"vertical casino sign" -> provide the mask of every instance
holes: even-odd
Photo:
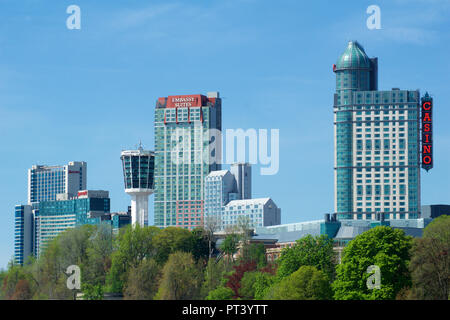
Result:
[[[433,167],[433,147],[432,132],[433,134],[432,118],[433,100],[427,92],[423,98],[422,96],[421,103],[421,113],[422,137],[421,160],[421,164],[422,168],[428,171]]]

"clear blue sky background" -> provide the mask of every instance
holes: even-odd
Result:
[[[273,176],[260,176],[258,166],[253,169],[253,197],[271,196],[282,209],[282,223],[321,219],[324,213],[333,211],[333,96],[335,81],[332,65],[345,48],[349,40],[359,40],[370,57],[379,57],[379,89],[395,88],[427,90],[435,96],[435,168],[428,173],[422,171],[422,204],[450,203],[450,58],[450,1],[310,1],[282,0],[278,1],[248,0],[139,1],[35,0],[0,0],[0,267],[4,267],[13,254],[14,204],[26,203],[27,169],[34,164],[57,165],[81,159],[88,162],[88,188],[110,190],[113,211],[125,210],[130,200],[123,190],[120,150],[135,146],[141,138],[145,147],[154,148],[153,120],[155,100],[159,97],[177,94],[192,94],[220,91],[223,101],[223,128],[280,128],[280,172]],[[81,30],[68,30],[66,9],[71,3],[81,6]],[[366,8],[373,3],[381,7],[381,30],[368,30]],[[153,222],[153,201],[150,205],[150,221]]]

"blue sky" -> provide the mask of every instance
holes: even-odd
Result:
[[[118,1],[88,1],[0,0],[0,267],[4,267],[13,255],[14,205],[26,202],[27,170],[33,164],[53,165],[82,160],[88,162],[88,189],[109,189],[113,211],[125,210],[130,200],[123,190],[120,150],[135,146],[141,138],[145,147],[153,149],[153,113],[157,97],[179,94],[195,94],[218,90],[223,98],[223,128],[280,129],[280,171],[274,176],[260,176],[258,166],[253,171],[253,197],[271,196],[282,209],[282,223],[321,219],[324,213],[333,211],[333,116],[332,109],[335,78],[331,68],[350,40],[359,40],[370,57],[379,57],[379,89],[401,88],[427,90],[435,97],[434,119],[435,167],[428,173],[422,170],[422,204],[450,203],[450,107],[450,1],[326,1],[266,0]],[[381,30],[368,30],[366,8],[373,3],[381,7]],[[81,7],[81,30],[68,30],[66,9],[71,3]],[[149,221],[153,221],[153,202],[151,197]]]

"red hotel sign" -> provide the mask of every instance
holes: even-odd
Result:
[[[167,100],[167,106],[168,108],[189,107],[198,107],[202,106],[202,101],[204,96],[200,95],[182,95],[180,96],[169,96]]]
[[[433,100],[427,93],[422,99],[422,103],[421,107],[422,115],[421,119],[422,125],[422,145],[421,156],[422,168],[428,171],[429,169],[433,168],[433,145],[432,134],[433,130],[432,125],[432,116]]]
[[[87,190],[83,191],[79,191],[78,193],[78,197],[85,196],[87,196],[88,192]]]

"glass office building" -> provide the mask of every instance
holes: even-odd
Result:
[[[378,91],[378,58],[368,58],[362,46],[357,41],[350,41],[346,49],[333,67],[336,77],[336,92],[334,96],[335,176],[335,209],[338,219],[376,219],[377,215],[383,219],[407,219],[418,218],[420,213],[420,172],[419,125],[420,95],[419,91],[402,90],[395,88],[388,91]]]
[[[85,190],[87,181],[87,162],[69,162],[67,165],[55,166],[33,165],[31,169],[28,170],[28,204],[35,203],[42,201],[49,201],[56,200],[56,194],[67,193],[71,196],[75,196],[79,190]]]
[[[111,224],[111,218],[109,214],[110,210],[110,200],[108,191],[86,190],[79,192],[77,197],[64,200],[48,201],[43,201],[39,203],[39,210],[36,215],[39,222],[35,227],[36,239],[36,244],[34,250],[37,257],[45,250],[51,240],[59,234],[69,228],[79,227],[86,224],[98,225],[104,221]]]
[[[33,214],[31,205],[16,205],[15,210],[15,229],[14,250],[14,254],[15,262],[22,265],[27,257],[33,252],[33,246],[34,242],[33,235]]]
[[[193,221],[197,224],[201,224],[203,220],[204,192],[204,184],[205,178],[211,171],[220,170],[221,166],[221,100],[218,92],[212,92],[205,95],[188,95],[163,97],[158,99],[155,110],[155,196],[154,205],[155,225],[162,228],[169,226],[175,226],[188,220]]]

